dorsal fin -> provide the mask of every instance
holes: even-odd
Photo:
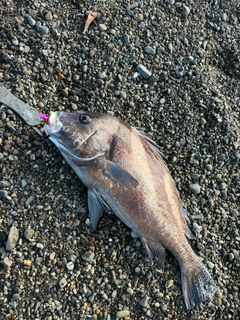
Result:
[[[155,141],[153,141],[151,135],[145,132],[143,128],[137,127],[136,128],[136,129],[141,136],[153,147],[153,149],[157,154],[161,160],[162,161],[163,161],[165,165],[166,165],[163,159],[164,157],[164,155],[160,152],[159,147]]]

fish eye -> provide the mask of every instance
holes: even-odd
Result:
[[[88,124],[91,120],[91,119],[88,115],[84,114],[81,114],[79,117],[79,119],[80,123],[84,124]]]

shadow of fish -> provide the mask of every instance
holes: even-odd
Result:
[[[50,140],[57,146],[65,159],[88,188],[88,205],[91,224],[95,230],[99,220],[107,206],[130,228],[134,231],[141,240],[149,256],[155,258],[160,268],[164,267],[165,253],[166,248],[178,259],[181,270],[182,289],[186,306],[189,310],[196,304],[213,297],[216,287],[212,278],[198,256],[194,253],[186,237],[193,238],[192,234],[188,227],[188,219],[184,212],[180,198],[172,179],[161,157],[156,145],[147,135],[117,118],[107,114],[93,113],[86,111],[78,111],[73,113],[59,112],[51,112],[48,125],[43,127]]]

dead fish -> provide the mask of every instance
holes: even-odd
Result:
[[[51,112],[49,122],[43,128],[51,141],[56,145],[65,159],[88,189],[88,206],[90,220],[94,231],[107,205],[141,240],[150,258],[155,258],[159,266],[163,269],[166,249],[174,255],[179,263],[181,270],[182,291],[187,309],[191,309],[197,304],[212,297],[216,290],[216,286],[208,271],[200,259],[193,251],[186,237],[194,238],[188,226],[189,220],[183,209],[180,197],[168,170],[155,143],[142,131],[135,128],[115,117],[108,114],[94,113],[86,111],[78,111],[73,113],[59,112]]]

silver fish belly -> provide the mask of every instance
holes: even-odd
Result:
[[[216,290],[215,284],[207,269],[192,249],[186,237],[194,238],[188,226],[188,218],[183,209],[179,195],[166,166],[163,161],[155,143],[141,131],[110,115],[83,111],[78,111],[73,113],[57,112],[51,114],[48,125],[43,128],[51,141],[57,146],[63,156],[82,181],[88,188],[88,203],[89,215],[93,228],[96,229],[98,222],[102,215],[106,206],[110,208],[124,223],[136,233],[141,240],[149,256],[155,259],[159,267],[163,268],[166,248],[176,257],[181,269],[182,288],[186,306],[189,310],[199,303],[212,297]]]

